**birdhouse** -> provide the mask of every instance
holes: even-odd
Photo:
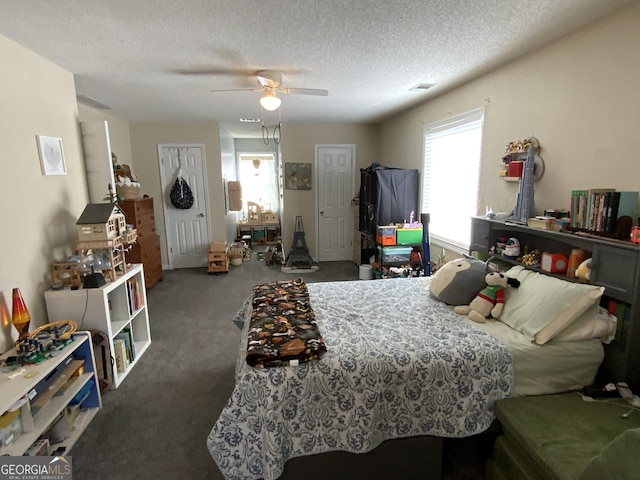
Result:
[[[125,216],[121,209],[116,204],[108,203],[97,203],[93,204],[88,204],[76,223],[79,241],[98,241],[113,240],[120,236],[125,234],[126,230]]]

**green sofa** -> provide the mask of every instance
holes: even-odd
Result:
[[[630,410],[630,406],[620,398],[598,399],[592,402],[584,401],[579,393],[528,397],[518,397],[497,401],[494,412],[502,427],[503,433],[497,437],[490,457],[487,463],[487,479],[492,480],[510,480],[517,479],[536,480],[547,479],[570,480],[596,480],[640,478],[640,409],[635,410],[624,419],[622,415]]]

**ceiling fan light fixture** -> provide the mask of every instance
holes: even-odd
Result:
[[[268,111],[274,111],[278,109],[281,104],[281,98],[276,97],[274,93],[268,92],[264,96],[260,98],[260,103],[263,108]]]

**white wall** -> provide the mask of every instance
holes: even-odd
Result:
[[[506,182],[498,177],[500,158],[507,142],[534,135],[539,139],[545,166],[544,178],[534,184],[536,215],[549,208],[570,208],[570,189],[608,187],[620,190],[640,190],[640,176],[633,144],[640,128],[640,55],[635,53],[640,42],[640,4],[636,4],[549,45],[542,49],[384,122],[381,128],[381,163],[408,168],[422,168],[424,125],[483,106],[486,110],[478,214],[484,214],[486,204],[501,212],[512,211],[519,184]]]
[[[378,126],[373,124],[356,124],[344,123],[340,124],[316,123],[295,123],[283,125],[281,145],[283,163],[292,162],[309,163],[314,164],[315,144],[356,144],[355,186],[354,196],[359,193],[360,175],[360,169],[380,160]],[[317,210],[315,202],[316,195],[315,178],[312,178],[312,190],[284,190],[284,215],[282,220],[283,242],[284,249],[287,253],[292,245],[295,217],[301,214],[304,226],[306,243],[312,256],[316,255],[316,218]]]
[[[221,127],[220,130],[221,157],[221,164],[223,180],[227,182],[237,180],[237,171],[236,154],[234,140],[230,133],[225,129]],[[234,242],[236,235],[236,229],[238,221],[238,212],[230,212],[224,217],[225,225],[225,234],[219,238],[228,242]]]
[[[31,329],[48,322],[43,292],[50,287],[50,263],[64,260],[75,250],[76,232],[75,223],[86,205],[88,199],[73,75],[5,37],[0,36],[0,62],[2,69],[0,76],[0,140],[1,147],[0,202],[2,214],[2,227],[0,237],[0,353],[9,349],[18,335],[11,323],[12,304],[11,297],[13,288],[19,288],[31,316]],[[67,174],[60,176],[42,176],[36,141],[36,134],[62,138]]]
[[[167,244],[164,229],[164,219],[163,202],[168,200],[162,196],[157,145],[168,143],[199,143],[205,145],[205,165],[208,184],[210,239],[224,239],[225,226],[224,197],[222,179],[220,126],[217,121],[204,122],[131,122],[130,126],[132,155],[135,160],[135,170],[141,182],[142,192],[154,198],[154,209],[156,216],[157,231],[160,236],[163,264],[168,267]]]
[[[640,3],[618,13],[551,44],[538,51],[382,123],[381,163],[408,168],[422,168],[424,125],[483,106],[486,111],[478,213],[484,213],[485,204],[497,211],[509,211],[514,207],[518,184],[505,182],[498,178],[500,157],[507,142],[533,135],[539,139],[541,146],[540,156],[545,160],[545,174],[535,185],[536,214],[548,208],[569,208],[570,190],[577,188],[612,187],[621,190],[640,190],[637,156],[632,146],[640,128],[640,56],[635,51],[640,43]]]

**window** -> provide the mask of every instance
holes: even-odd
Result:
[[[279,208],[278,184],[276,163],[274,154],[262,153],[253,154],[239,153],[239,177],[242,188],[243,211],[248,212],[247,201],[253,202],[261,207],[264,211],[277,212]]]
[[[469,251],[471,217],[477,214],[477,203],[484,114],[484,109],[480,109],[425,126],[422,203],[422,212],[430,214],[429,232],[431,238],[444,247],[456,251]]]

